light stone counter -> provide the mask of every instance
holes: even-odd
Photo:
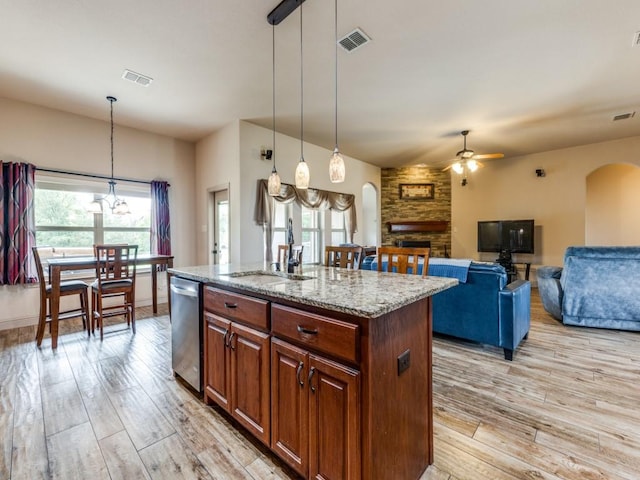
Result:
[[[175,276],[223,287],[237,288],[246,291],[366,318],[375,318],[459,284],[456,279],[430,276],[423,278],[419,276],[361,270],[351,270],[318,266],[304,266],[297,274],[291,275],[280,272],[272,272],[261,263],[236,265],[211,265],[171,268],[168,272]]]

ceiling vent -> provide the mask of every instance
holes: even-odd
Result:
[[[632,45],[636,47],[639,46],[640,46],[640,31],[639,31],[634,34],[633,43]]]
[[[620,114],[616,115],[613,117],[613,121],[617,121],[630,119],[630,118],[634,117],[635,113],[636,112],[630,112],[628,113]]]
[[[359,28],[357,28],[346,35],[339,40],[338,41],[339,45],[347,52],[351,52],[369,42],[371,39],[368,35]]]
[[[130,81],[145,87],[147,87],[153,80],[152,78],[145,75],[140,74],[127,69],[125,69],[122,75],[122,78]]]

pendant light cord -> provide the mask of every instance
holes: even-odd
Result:
[[[301,160],[303,160],[303,134],[304,130],[303,113],[303,25],[302,6],[302,2],[300,5],[300,60],[301,64],[300,69],[300,81],[301,103],[300,101],[301,117],[300,125],[301,127],[300,133],[301,141]]]
[[[276,126],[275,101],[276,101],[275,84],[275,24],[272,24],[272,133],[273,137],[272,142],[273,170],[276,170],[276,137],[275,130]]]
[[[338,38],[337,29],[337,0],[335,0],[334,3],[335,10],[334,15],[334,21],[335,53],[335,83],[334,81],[335,89],[335,116],[334,120],[335,132],[335,147],[337,150],[338,144],[338,51],[337,42]]]
[[[113,97],[109,97],[110,105],[110,113],[111,129],[110,136],[111,158],[111,179],[113,182],[114,174],[114,140],[113,142],[114,134],[113,109],[113,102],[117,100]]]

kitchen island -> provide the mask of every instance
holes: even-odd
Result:
[[[295,274],[271,272],[261,264],[172,268],[168,271],[172,275],[202,283],[202,316],[204,335],[204,398],[206,402],[218,404],[251,433],[305,478],[348,479],[417,479],[433,460],[433,436],[431,370],[431,296],[457,284],[456,279],[318,267],[307,267]]]

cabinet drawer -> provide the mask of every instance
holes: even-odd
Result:
[[[295,309],[274,304],[271,309],[272,313],[271,325],[273,335],[289,339],[305,346],[354,363],[358,363],[359,327],[356,325]]]
[[[254,326],[264,330],[268,330],[269,305],[268,301],[263,300],[214,288],[215,287],[205,286],[204,290],[203,309],[215,313],[230,319],[237,320],[246,324]]]

